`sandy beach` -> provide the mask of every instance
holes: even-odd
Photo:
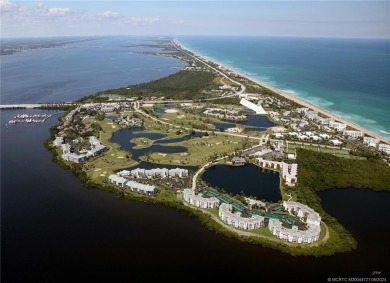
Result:
[[[248,80],[271,90],[285,98],[295,102],[305,107],[309,108],[337,121],[345,124],[352,128],[362,132],[367,135],[375,138],[386,144],[390,144],[390,141],[384,137],[369,130],[353,122],[316,105],[309,102],[303,99],[283,91],[274,87],[268,85],[262,82],[240,72],[217,62],[215,62],[212,60],[188,49],[180,44],[178,44],[183,50],[187,50],[192,53],[203,61],[209,61],[221,66],[224,68],[241,76]],[[206,64],[208,62],[202,62]]]

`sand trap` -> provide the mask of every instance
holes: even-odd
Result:
[[[102,168],[98,168],[93,171],[100,171],[101,169]]]
[[[163,112],[168,113],[176,113],[180,110],[174,109],[167,109]]]
[[[104,171],[103,174],[106,174],[107,172],[108,171]]]
[[[142,104],[143,107],[152,107],[155,105],[153,104]]]
[[[216,145],[222,144],[222,142],[217,142]]]
[[[115,129],[117,127],[113,125],[112,124],[112,128]]]
[[[114,156],[116,154],[111,154],[111,156]]]
[[[181,163],[180,160],[173,160],[174,163]]]
[[[100,174],[101,175],[98,175],[102,177],[106,175],[104,174]]]
[[[105,124],[109,125],[113,125],[113,123],[111,122]]]
[[[287,131],[287,129],[283,127],[281,127],[275,126],[277,127],[273,127],[270,129],[274,132],[283,132]]]
[[[187,117],[184,115],[178,115],[177,118],[180,119]]]
[[[116,158],[123,159],[124,157],[124,156],[120,156]]]
[[[166,157],[164,156],[168,155],[164,153],[158,153],[158,155]]]
[[[186,153],[181,153],[181,156],[185,156],[189,154],[185,152]]]

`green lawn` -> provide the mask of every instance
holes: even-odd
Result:
[[[97,181],[105,180],[115,170],[131,167],[136,165],[137,163],[135,160],[131,159],[131,154],[125,151],[120,150],[119,145],[115,143],[111,143],[108,141],[111,137],[114,132],[120,128],[118,124],[110,120],[106,119],[99,121],[93,118],[88,118],[86,122],[93,123],[98,123],[102,128],[99,139],[102,143],[108,147],[108,151],[101,155],[92,158],[86,161],[83,165],[83,167],[86,172],[88,176]]]
[[[268,228],[268,225],[266,228],[265,226],[257,229],[252,230],[249,230],[247,231],[252,233],[261,235],[269,237],[273,237],[277,238],[273,235],[272,234]]]
[[[242,138],[224,135],[211,135],[207,137],[198,138],[196,137],[186,141],[172,144],[166,144],[163,146],[183,146],[188,148],[188,152],[184,153],[163,154],[155,152],[149,156],[151,162],[166,164],[182,164],[196,166],[206,163],[211,158],[224,155],[231,154],[236,150],[242,148]]]
[[[159,187],[159,191],[157,195],[156,196],[157,199],[160,200],[166,201],[170,202],[178,200],[177,199],[177,193],[175,191],[163,189],[160,189],[160,187]]]

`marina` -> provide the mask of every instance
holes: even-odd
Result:
[[[33,123],[42,123],[44,122],[51,117],[52,117],[53,114],[17,114],[12,119],[8,121],[7,125],[10,125],[22,123],[28,123],[26,124]]]

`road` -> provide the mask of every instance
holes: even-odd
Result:
[[[186,55],[207,66],[225,78],[231,81],[232,83],[240,85],[240,90],[234,94],[233,94],[229,96],[225,96],[225,97],[229,97],[236,96],[245,92],[246,88],[246,86],[239,82],[231,78],[221,71],[213,67],[204,60],[198,55],[195,56],[190,53],[182,48],[181,47],[181,46],[172,41],[172,44],[180,51],[186,54]],[[204,99],[206,100],[210,100],[217,99],[219,98],[214,98],[210,99]]]
[[[162,124],[171,126],[175,128],[189,130],[193,130],[197,132],[206,132],[210,134],[211,133],[220,134],[238,137],[247,138],[253,139],[261,141],[262,137],[257,137],[246,135],[233,133],[223,132],[214,131],[210,130],[206,130],[194,129],[177,125],[167,122],[152,116],[146,113],[140,109],[140,103],[139,101],[131,103],[133,106],[135,111],[142,115]]]

